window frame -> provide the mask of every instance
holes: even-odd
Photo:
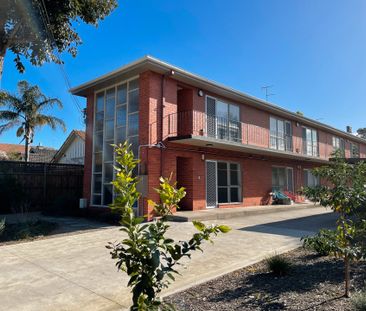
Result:
[[[231,161],[217,160],[216,163],[216,177],[217,175],[216,182],[217,204],[219,205],[232,204],[238,204],[242,203],[242,178],[241,173],[242,175],[241,167],[240,163]],[[219,163],[225,163],[226,165],[226,171],[227,185],[225,186],[219,186],[219,173],[218,175],[219,167]],[[231,185],[231,170],[230,165],[233,164],[237,165],[237,169],[236,171],[238,175],[238,185]],[[219,188],[226,189],[227,193],[227,198],[228,198],[227,202],[219,202]],[[231,201],[231,188],[235,188],[238,189],[238,197],[239,201]]]
[[[285,170],[286,184],[287,190],[284,190],[290,192],[295,193],[295,187],[294,172],[294,168],[292,167],[287,166],[273,165],[272,168],[272,172],[271,170],[272,176],[272,192],[273,190],[273,169],[283,169]],[[288,175],[289,171],[291,171],[292,183],[292,190],[289,190],[289,182]]]
[[[319,132],[317,129],[306,126],[302,126],[302,135],[303,151],[302,153],[307,156],[318,157],[319,157]],[[308,148],[309,142],[308,144],[307,134],[307,130],[310,130],[311,132],[311,154],[309,154]],[[314,137],[313,133],[315,132],[316,134],[316,155],[314,155]],[[305,141],[304,138],[304,129],[305,129],[306,136],[305,134]]]
[[[113,153],[113,160],[105,162],[105,158],[104,145],[106,141],[105,121],[108,120],[105,115],[106,109],[107,95],[107,91],[114,88],[115,99],[114,110],[113,139],[113,143],[116,143],[117,136],[116,134],[118,129],[122,128],[123,126],[117,126],[117,107],[121,106],[126,105],[126,124],[125,128],[126,136],[126,140],[130,137],[138,137],[140,133],[136,134],[137,135],[128,136],[128,107],[129,93],[138,89],[139,91],[139,82],[137,87],[133,89],[129,90],[129,82],[135,80],[139,80],[139,75],[134,76],[116,83],[94,91],[93,116],[92,153],[92,171],[91,182],[90,205],[97,207],[107,208],[108,205],[103,204],[104,196],[104,186],[110,183],[104,182],[105,178],[105,172],[104,165],[105,163],[115,165],[115,156]],[[97,100],[97,95],[101,95],[99,94],[103,93],[103,113],[103,130],[99,130],[98,133],[103,131],[102,140],[101,151],[98,152],[102,154],[102,166],[101,173],[95,173],[95,158],[94,145],[96,133],[95,129],[97,110],[96,111]],[[123,104],[117,104],[118,88],[120,86],[124,84],[127,84],[126,97],[126,102]],[[94,188],[95,175],[102,175],[101,186],[101,192],[95,193]],[[94,204],[93,195],[100,195],[100,204]],[[140,110],[140,102],[139,104],[139,109],[131,114],[139,114]],[[112,198],[116,197],[112,186]],[[115,170],[113,170],[112,181],[115,177]]]
[[[317,182],[318,183],[314,186],[316,187],[320,185],[320,178],[313,175],[311,171],[312,171],[312,169],[306,168],[304,168],[303,171],[303,179],[305,182],[305,173],[310,174],[314,177],[312,178],[316,178]],[[309,187],[308,182],[309,175],[308,177],[307,175],[307,179],[306,184],[304,181],[304,186],[307,187]],[[311,187],[313,187],[312,185]]]
[[[293,136],[292,121],[280,118],[276,116],[270,115],[269,118],[269,148],[273,150],[292,152],[293,150],[293,140],[292,142]],[[276,125],[276,134],[274,137],[272,134],[272,129],[271,124],[272,120],[274,120]],[[279,134],[279,122],[283,122],[283,138],[281,138]],[[279,148],[279,139],[283,139],[283,144],[284,148],[282,149]],[[276,145],[275,147],[272,147],[272,138],[275,139]],[[287,133],[286,126],[289,125],[290,133]]]
[[[360,158],[360,144],[352,142],[350,142],[350,157],[353,158]],[[357,147],[357,154],[355,157],[353,151],[353,147]]]

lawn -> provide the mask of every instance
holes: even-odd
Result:
[[[292,263],[292,267],[288,275],[277,277],[267,270],[266,260],[253,265],[236,271],[211,281],[189,289],[183,292],[167,297],[167,301],[174,303],[178,310],[184,311],[231,310],[241,310],[245,311],[266,310],[328,310],[341,311],[353,310],[351,299],[342,298],[344,292],[343,275],[343,264],[342,260],[329,257],[320,257],[309,251],[300,248],[282,255]],[[352,264],[353,292],[362,290],[365,285],[366,273],[366,261]]]

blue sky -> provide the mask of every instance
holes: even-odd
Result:
[[[261,86],[274,85],[271,91],[276,94],[269,101],[292,111],[301,111],[307,116],[341,129],[350,124],[355,129],[366,126],[366,89],[366,0],[343,1],[327,0],[275,0],[226,0],[177,1],[165,0],[153,1],[121,0],[118,7],[98,28],[82,25],[77,27],[83,42],[76,59],[64,54],[65,67],[73,87],[143,56],[149,54],[195,73],[258,97],[265,98]],[[52,113],[64,119],[68,128],[67,133],[46,128],[36,133],[35,143],[58,148],[71,130],[83,128],[82,118],[69,95],[59,68],[53,64],[46,64],[41,67],[33,67],[27,64],[26,74],[18,74],[12,60],[14,56],[8,53],[6,57],[2,85],[5,89],[15,91],[17,81],[24,79],[39,85],[44,93],[51,97],[58,97],[64,102],[63,111],[55,109]],[[19,139],[15,137],[14,130],[0,136],[0,142],[18,143]],[[84,106],[86,101],[80,97],[79,102]]]

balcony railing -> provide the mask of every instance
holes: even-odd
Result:
[[[319,144],[311,147],[311,151],[309,145],[304,143],[301,136],[289,136],[277,137],[271,134],[268,128],[247,123],[220,117],[207,115],[205,112],[195,111],[184,111],[182,112],[174,113],[167,116],[164,120],[164,128],[168,129],[165,133],[166,137],[176,137],[201,136],[215,139],[223,141],[241,144],[253,147],[257,147],[270,150],[295,154],[310,157],[315,157],[328,160],[329,157],[327,152],[321,156],[319,154]]]
[[[269,133],[268,129],[255,125],[220,117],[207,115],[206,113],[197,111],[186,111],[168,115],[167,119],[168,133],[168,137],[180,136],[182,137],[187,135],[202,136],[222,140],[265,148],[269,148]]]

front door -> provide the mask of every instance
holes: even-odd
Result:
[[[217,206],[217,163],[214,161],[206,161],[206,208],[216,208]]]

